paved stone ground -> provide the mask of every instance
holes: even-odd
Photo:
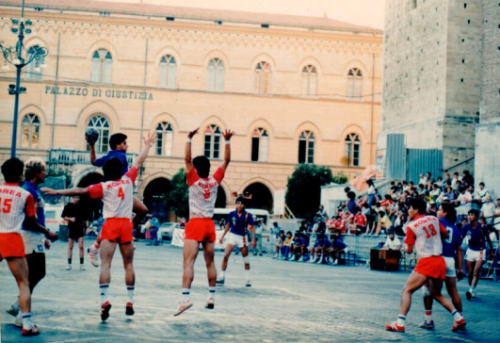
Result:
[[[326,266],[273,260],[269,257],[252,257],[252,279],[254,286],[249,288],[244,287],[243,267],[241,257],[234,257],[230,263],[225,286],[217,289],[216,310],[212,312],[204,310],[207,291],[203,260],[201,255],[196,265],[196,275],[192,291],[193,308],[178,317],[172,317],[180,291],[182,250],[168,246],[152,247],[137,242],[135,265],[137,276],[135,303],[136,315],[131,319],[125,317],[126,292],[123,269],[118,255],[112,270],[113,280],[110,288],[111,316],[105,324],[100,321],[99,310],[98,269],[87,264],[87,271],[73,270],[69,272],[65,270],[65,244],[59,241],[48,254],[48,275],[35,291],[33,305],[35,322],[39,325],[43,335],[32,338],[22,338],[11,317],[5,311],[16,295],[15,283],[4,262],[0,264],[0,299],[2,342],[202,342],[224,341],[229,342],[377,342],[497,342],[500,329],[500,284],[481,280],[477,299],[472,302],[464,302],[468,328],[466,333],[451,333],[452,317],[436,304],[434,317],[438,328],[434,331],[425,331],[417,327],[424,317],[420,293],[414,294],[414,305],[408,317],[406,334],[384,332],[384,324],[395,319],[398,313],[399,296],[408,274],[369,271],[362,266]],[[467,285],[461,281],[459,293],[464,294]],[[216,261],[220,266],[222,254],[217,252]]]

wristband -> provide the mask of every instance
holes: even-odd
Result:
[[[191,137],[190,139],[189,137],[187,140],[187,143],[191,143],[192,141]]]
[[[229,145],[230,143],[229,139],[228,141],[227,139],[225,142],[226,145]]]

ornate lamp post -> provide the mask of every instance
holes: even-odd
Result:
[[[1,69],[5,71],[9,70],[9,64],[12,64],[16,69],[16,84],[9,85],[9,94],[15,96],[12,139],[11,152],[11,157],[15,157],[16,153],[17,133],[18,112],[19,102],[19,95],[26,92],[26,88],[20,86],[21,80],[21,74],[22,68],[35,61],[36,65],[33,72],[40,72],[41,68],[45,68],[45,64],[41,63],[44,61],[44,57],[48,55],[48,51],[46,48],[36,45],[26,49],[23,45],[24,36],[32,33],[31,27],[32,23],[30,20],[25,20],[24,15],[24,0],[23,0],[21,18],[17,19],[11,19],[12,23],[11,32],[18,35],[18,41],[15,46],[7,47],[0,42],[0,49],[4,58],[4,63]]]

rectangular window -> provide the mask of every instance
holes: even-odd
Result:
[[[359,161],[360,153],[359,148],[360,148],[358,144],[357,143],[354,147],[353,162],[353,166],[359,166]]]
[[[260,139],[260,140],[259,161],[263,162],[267,162],[268,158],[268,136],[262,136]]]
[[[251,161],[255,162],[259,161],[259,137],[252,137],[252,144],[251,157]]]
[[[156,149],[156,153],[159,157],[160,156],[163,154],[163,133],[158,132],[157,135]]]
[[[314,163],[314,141],[309,141],[308,154],[308,163]]]
[[[222,138],[218,135],[214,136],[214,145],[213,158],[215,159],[219,159],[220,153],[220,138]]]
[[[299,163],[306,163],[306,144],[307,144],[305,140],[300,140],[299,143],[299,159],[298,157]]]
[[[172,156],[173,144],[173,132],[171,131],[167,131],[165,134],[165,156]]]
[[[210,158],[211,152],[211,135],[205,135],[204,150],[204,156]]]

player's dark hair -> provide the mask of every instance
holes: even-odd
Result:
[[[347,194],[348,199],[353,200],[356,198],[356,194],[354,192],[350,191],[348,191]]]
[[[241,196],[238,196],[236,199],[235,203],[238,204],[236,203],[240,203],[244,206],[246,205],[245,202],[245,198]]]
[[[105,179],[108,181],[114,181],[118,180],[122,177],[123,165],[121,161],[119,159],[115,158],[110,158],[112,159],[107,160],[103,166],[103,170]]]
[[[479,219],[479,215],[480,215],[479,211],[475,209],[472,209],[468,211],[468,214],[472,214],[475,215],[476,218]]]
[[[126,141],[127,137],[125,134],[119,133],[118,133],[111,135],[111,136],[109,140],[109,145],[112,150],[115,150],[117,146],[121,144]]]
[[[20,181],[20,176],[24,175],[23,174],[24,167],[24,163],[19,159],[15,157],[9,159],[3,163],[1,167],[1,171],[6,182],[11,183],[16,183]]]
[[[446,219],[452,223],[455,223],[457,220],[457,216],[455,207],[450,203],[442,203],[441,206],[442,211],[446,214],[445,217]]]
[[[407,200],[407,202],[408,206],[418,211],[419,214],[425,214],[426,212],[426,203],[423,199],[419,198],[411,198]]]
[[[201,178],[209,178],[210,168],[211,167],[209,159],[205,156],[201,155],[194,158],[192,162],[194,167]]]

